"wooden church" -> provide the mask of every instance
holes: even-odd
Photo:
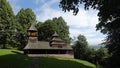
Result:
[[[56,31],[52,36],[52,37],[51,41],[47,42],[48,41],[38,41],[38,34],[37,30],[34,25],[33,23],[28,30],[28,43],[25,47],[24,50],[24,54],[67,54],[72,53],[72,49],[70,45],[66,43],[61,39],[57,33]]]

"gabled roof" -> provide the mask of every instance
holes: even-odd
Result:
[[[29,31],[37,31],[36,27],[35,26],[33,22],[28,30]]]

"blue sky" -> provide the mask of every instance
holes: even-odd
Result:
[[[95,26],[98,22],[98,18],[97,14],[98,12],[99,11],[90,9],[89,11],[85,11],[82,4],[81,6],[80,4],[79,9],[79,13],[75,16],[71,13],[73,12],[63,12],[61,8],[59,8],[59,1],[61,0],[6,0],[9,1],[15,14],[17,14],[20,9],[23,8],[31,8],[34,12],[36,15],[37,20],[40,21],[44,22],[44,21],[48,19],[53,19],[51,18],[62,16],[67,23],[67,24],[69,27],[70,32],[70,36],[73,38],[79,36],[77,35],[82,34],[86,37],[89,44],[90,45],[97,45],[101,43],[102,41],[103,43],[102,39],[103,41],[105,37],[105,35],[104,35],[98,31],[97,32]]]

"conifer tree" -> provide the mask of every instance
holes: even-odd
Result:
[[[13,42],[13,38],[15,31],[15,26],[16,28],[15,23],[16,25],[15,21],[15,17],[11,7],[9,3],[10,2],[8,2],[5,0],[0,0],[0,37],[1,41],[0,39],[0,44],[3,45],[3,48],[6,48],[6,45],[9,45],[9,43]]]

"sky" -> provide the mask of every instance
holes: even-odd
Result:
[[[62,10],[59,6],[59,1],[61,0],[7,0],[10,4],[15,14],[17,14],[21,8],[31,8],[35,14],[36,16],[37,21],[39,21],[43,22],[48,19],[51,19],[55,17],[59,17],[62,16],[65,21],[66,21],[68,26],[69,26],[70,36],[70,37],[75,38],[77,38],[78,35],[81,34],[85,36],[86,37],[89,44],[90,45],[92,46],[97,45],[103,42],[103,41],[105,37],[106,36],[101,33],[99,32],[101,31],[96,31],[96,28],[95,27],[98,22],[98,17],[97,15],[98,11],[96,10],[90,9],[89,11],[85,11],[82,4],[81,6],[80,4],[79,9],[79,11],[77,15],[75,17],[72,12],[66,12],[62,11]]]

